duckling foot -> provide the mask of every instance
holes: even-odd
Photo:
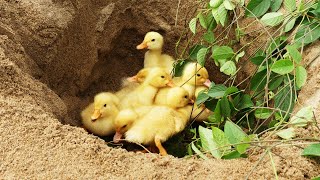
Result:
[[[155,137],[155,144],[156,146],[159,150],[159,154],[163,156],[164,156],[168,155],[166,150],[165,149],[162,145],[160,139],[157,137]]]

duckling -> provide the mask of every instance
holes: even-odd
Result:
[[[163,36],[156,32],[148,32],[145,36],[143,42],[136,47],[139,50],[147,48],[148,50],[145,54],[144,62],[144,66],[145,68],[154,67],[161,67],[165,69],[166,69],[167,73],[171,73],[173,67],[174,59],[170,56],[166,54],[162,54],[162,48],[164,43]]]
[[[213,114],[213,112],[207,109],[204,104],[200,105],[199,107],[195,104],[194,104],[192,113],[191,118],[197,120],[195,121],[201,122],[208,119],[209,116]],[[198,86],[200,87],[196,87],[195,92],[195,97],[197,98],[199,94],[201,91],[205,91],[208,90],[208,87],[204,86]]]
[[[115,132],[114,123],[114,119],[117,115],[119,111],[118,107],[119,103],[119,101],[118,97],[111,93],[107,92],[103,92],[98,94],[94,97],[94,102],[87,106],[81,113],[82,122],[84,127],[90,132],[96,135],[101,136],[106,136],[111,134]]]
[[[115,142],[119,140],[124,133],[126,141],[142,144],[149,145],[154,145],[158,148],[161,155],[168,155],[165,149],[161,143],[165,142],[169,138],[175,134],[183,130],[187,122],[188,122],[192,107],[187,105],[189,101],[188,97],[188,93],[182,88],[177,87],[172,92],[177,92],[179,96],[168,97],[168,103],[173,107],[165,106],[161,106],[157,105],[137,108],[139,110],[128,109],[121,111],[115,120],[116,133],[114,137]],[[139,111],[140,108],[149,108],[148,110],[144,109]],[[187,95],[187,98],[184,96]]]
[[[131,108],[135,108],[139,106],[146,105],[152,105],[154,101],[154,99],[160,87],[161,88],[167,86],[173,86],[173,83],[171,77],[168,73],[166,73],[164,69],[158,67],[154,68],[145,68],[139,71],[139,72],[136,76],[146,77],[143,80],[142,84],[138,86],[135,90],[128,94],[122,99],[121,98],[120,106],[121,104],[121,109]]]
[[[188,91],[190,96],[194,101],[195,98],[195,91],[196,87],[206,85],[204,86],[208,86],[208,82],[210,82],[208,72],[204,66],[203,68],[200,64],[192,62],[193,63],[188,63],[185,67],[183,71],[182,76],[174,79],[174,83],[177,85],[182,87]]]

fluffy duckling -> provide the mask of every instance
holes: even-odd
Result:
[[[194,104],[192,113],[191,118],[197,120],[195,121],[201,122],[208,119],[209,116],[213,114],[213,112],[212,112],[206,108],[204,104],[200,105],[199,107],[195,104]],[[198,86],[200,87],[196,87],[195,92],[195,97],[197,98],[200,92],[204,90],[208,90],[208,87],[204,86]]]
[[[134,108],[145,105],[152,105],[154,101],[154,99],[159,89],[160,88],[168,86],[173,86],[173,83],[170,75],[162,68],[161,68],[155,67],[157,68],[147,68],[140,70],[138,74],[135,76],[140,77],[144,77],[143,80],[142,84],[138,86],[135,90],[128,94],[122,99],[121,100],[120,104],[122,109],[129,108]]]
[[[174,79],[175,84],[182,87],[188,91],[190,96],[194,101],[195,98],[195,91],[196,87],[206,85],[204,86],[208,86],[208,82],[210,82],[208,72],[204,66],[203,68],[200,64],[192,62],[193,63],[188,63],[185,67],[183,71],[182,76]]]
[[[117,115],[119,111],[118,109],[119,101],[118,97],[111,93],[107,92],[103,92],[98,94],[94,97],[94,102],[92,103],[88,106],[81,112],[81,116],[83,125],[87,130],[96,135],[101,136],[106,136],[111,134],[115,132],[114,124],[114,120]]]
[[[149,145],[154,145],[158,148],[161,155],[168,155],[165,149],[162,145],[162,143],[175,134],[183,130],[186,125],[186,122],[188,122],[192,107],[187,105],[189,101],[188,94],[184,89],[178,87],[173,91],[178,92],[179,96],[168,97],[168,104],[172,105],[172,107],[166,106],[148,106],[141,110],[137,110],[129,109],[121,111],[115,120],[116,133],[114,137],[114,141],[117,142],[121,137],[124,133],[126,141],[142,144]],[[187,98],[183,95],[186,94]]]
[[[143,49],[148,49],[148,50],[145,54],[144,62],[144,66],[145,68],[154,67],[160,67],[166,69],[167,73],[171,73],[173,67],[174,59],[170,56],[166,54],[162,54],[162,48],[164,43],[163,36],[156,32],[148,32],[145,36],[143,42],[136,47],[136,48],[140,50]]]

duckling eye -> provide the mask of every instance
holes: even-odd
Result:
[[[154,39],[150,40],[153,42],[156,40]]]
[[[186,96],[185,94],[184,98],[188,98],[187,94]]]
[[[165,76],[161,76],[161,78],[165,78]]]
[[[122,128],[126,128],[127,126],[128,125],[124,125],[123,127],[122,125]]]
[[[106,104],[102,105],[105,107],[108,105]]]
[[[199,77],[202,75],[198,74],[196,75]]]

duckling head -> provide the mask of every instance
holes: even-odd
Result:
[[[94,121],[100,118],[102,118],[108,116],[117,114],[118,112],[119,99],[114,94],[107,92],[103,92],[98,94],[94,97],[94,111],[92,115],[91,116],[91,120]]]
[[[177,108],[184,107],[193,101],[189,98],[189,93],[184,88],[180,87],[173,87],[168,91],[167,98],[167,102],[168,106],[172,107],[173,108]]]
[[[211,81],[207,78],[209,78],[209,76],[208,72],[206,68],[201,66],[200,64],[196,63],[188,63],[183,71],[182,79],[185,81],[187,81],[188,84],[195,85],[208,85],[208,81]]]
[[[119,141],[124,133],[130,129],[134,122],[138,117],[138,116],[133,110],[129,109],[125,109],[125,110],[120,111],[118,115],[117,116],[114,121],[114,125],[116,132],[113,139],[114,142],[119,142]]]
[[[140,50],[140,49],[144,49],[146,48],[150,50],[161,50],[164,42],[163,37],[163,36],[156,32],[148,32],[145,36],[143,42],[136,47],[136,48]]]
[[[174,86],[171,76],[162,68],[151,68],[146,76],[145,81],[145,83],[149,83],[148,84],[153,86],[159,88],[167,86],[172,87]]]

